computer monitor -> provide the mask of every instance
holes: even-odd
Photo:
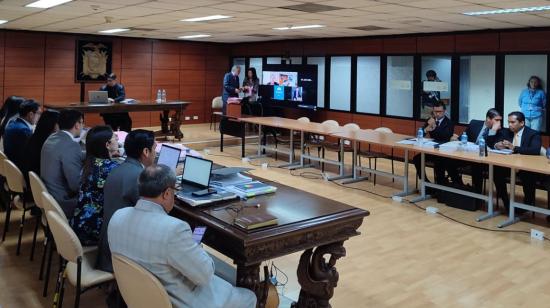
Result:
[[[209,184],[213,162],[209,160],[204,159],[193,156],[187,155],[185,161],[185,163],[182,178],[182,183],[193,184],[205,188],[209,187]]]
[[[89,98],[89,103],[94,104],[108,104],[108,92],[106,91],[90,91],[88,92]]]
[[[157,164],[163,164],[167,166],[176,173],[176,170],[181,152],[181,149],[167,145],[163,144],[159,153],[159,158],[158,156]]]

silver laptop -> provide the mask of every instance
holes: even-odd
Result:
[[[106,91],[88,91],[89,99],[89,103],[92,104],[107,104],[109,103],[108,98],[108,92]]]
[[[177,167],[181,152],[181,149],[164,144],[163,144],[159,153],[159,158],[158,156],[157,164],[163,164],[169,167],[169,168],[175,172]]]

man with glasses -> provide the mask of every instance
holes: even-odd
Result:
[[[256,297],[254,293],[247,289],[236,287],[214,274],[215,270],[213,260],[203,248],[193,240],[191,228],[187,222],[173,217],[168,214],[174,208],[174,201],[176,178],[175,173],[168,166],[160,164],[147,167],[139,176],[138,188],[140,197],[135,207],[126,207],[115,212],[108,226],[108,241],[112,253],[122,255],[137,262],[157,277],[165,288],[169,296],[173,307],[249,308],[256,307]]]
[[[82,129],[84,125],[83,114],[79,111],[67,109],[60,112],[59,121],[59,131],[49,136],[45,142],[41,150],[40,173],[42,179],[48,191],[61,206],[67,217],[73,217],[73,212],[77,205],[77,201],[80,183],[80,176],[83,165],[84,155],[79,144],[75,139],[80,137]]]
[[[124,86],[117,81],[117,77],[114,73],[110,73],[107,78],[107,84],[103,85],[99,90],[108,92],[108,98],[110,103],[119,103],[125,99],[125,90]],[[116,113],[109,113],[101,114],[104,120],[105,124],[111,126],[114,132],[119,129],[127,132],[131,131],[132,124],[132,120],[129,116],[128,112],[120,112]]]
[[[12,121],[7,125],[3,135],[3,141],[4,151],[9,160],[11,160],[19,169],[23,170],[23,160],[25,156],[24,150],[27,143],[33,133],[34,128],[41,114],[41,109],[39,104],[31,99],[23,102],[19,108],[19,116]]]
[[[431,117],[427,119],[423,127],[425,137],[430,138],[437,143],[444,143],[449,142],[454,132],[454,124],[445,114],[446,106],[439,101],[434,103],[432,111]],[[431,162],[434,164],[435,182],[439,184],[444,184],[445,180],[445,168],[442,164],[443,160],[440,156],[429,155],[425,155],[425,163]],[[421,179],[421,154],[417,154],[413,159],[418,178]],[[452,175],[453,181],[457,180],[456,175]],[[430,181],[425,176],[426,181]]]

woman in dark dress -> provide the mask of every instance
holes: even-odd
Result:
[[[109,126],[96,126],[89,131],[86,138],[86,160],[83,167],[79,195],[78,204],[73,216],[70,220],[70,224],[84,246],[90,246],[97,245],[101,228],[103,221],[104,184],[107,177],[112,170],[119,165],[116,161],[112,160],[112,153],[115,153],[118,148],[118,139],[116,135]]]

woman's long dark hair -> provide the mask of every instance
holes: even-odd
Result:
[[[26,100],[22,97],[16,96],[11,96],[6,99],[6,100],[4,104],[0,110],[0,116],[2,119],[2,121],[0,125],[0,136],[2,136],[4,132],[6,126],[10,118],[17,114],[19,110],[20,105]]]
[[[535,90],[542,90],[542,80],[537,76],[533,75],[528,79],[527,86],[528,89],[531,89],[530,85],[530,81],[533,79],[537,80],[538,82],[538,84]]]
[[[83,170],[81,183],[85,183],[87,178],[93,167],[94,160],[97,158],[104,159],[110,158],[109,152],[105,144],[112,139],[113,135],[113,129],[109,126],[96,126],[89,130],[86,136],[86,159]]]
[[[249,80],[248,73],[250,71],[251,71],[253,75],[252,80],[252,81],[256,82],[260,79],[258,79],[256,69],[253,67],[251,67],[247,69],[247,74],[246,72],[245,80]]]
[[[41,149],[43,144],[50,135],[54,132],[55,128],[58,123],[60,112],[53,110],[47,110],[42,113],[34,131],[28,142],[33,145],[35,149]]]

